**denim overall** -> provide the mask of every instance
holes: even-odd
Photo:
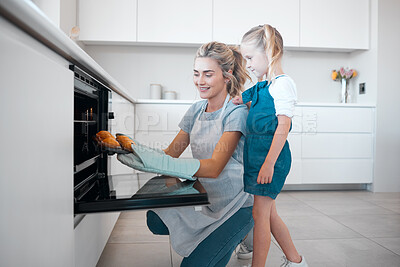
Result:
[[[265,160],[271,146],[274,135],[278,124],[278,120],[275,109],[274,100],[269,91],[269,86],[268,81],[262,81],[246,91],[242,94],[243,102],[245,103],[252,101],[246,124],[247,130],[247,134],[244,146],[244,191],[254,195],[268,196],[275,199],[280,192],[284,184],[291,167],[291,154],[288,141],[286,141],[278,158],[274,166],[273,178],[271,183],[263,184],[258,184],[257,181],[258,174]]]

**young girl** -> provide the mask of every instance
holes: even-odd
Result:
[[[280,192],[291,167],[291,153],[286,139],[291,128],[291,120],[297,97],[296,87],[292,79],[283,73],[281,63],[283,48],[283,41],[279,32],[271,26],[266,24],[252,28],[243,36],[241,46],[241,53],[247,61],[247,66],[255,75],[259,81],[256,85],[245,91],[241,96],[234,98],[234,103],[239,104],[252,102],[246,124],[247,128],[244,151],[244,191],[254,195],[253,217],[255,223],[254,227],[253,256],[252,263],[253,267],[265,266],[266,260],[270,245],[272,233],[285,254],[285,266],[308,266],[304,258],[299,255],[293,243],[287,227],[277,213],[275,199]]]

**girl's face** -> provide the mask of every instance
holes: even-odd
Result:
[[[261,78],[268,72],[268,65],[269,63],[265,52],[258,49],[253,45],[242,43],[240,47],[241,52],[242,56],[246,59],[247,63],[246,62],[246,67],[253,72],[256,77],[260,79]]]
[[[194,73],[193,80],[195,85],[199,91],[201,98],[206,99],[210,99],[214,98],[225,97],[227,92],[226,89],[226,83],[227,79],[223,77],[223,73],[216,60],[210,58],[204,57],[200,57],[195,59],[194,68]]]

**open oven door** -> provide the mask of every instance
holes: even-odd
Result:
[[[116,175],[104,176],[100,174],[96,181],[92,188],[92,192],[87,194],[81,199],[75,198],[74,213],[79,214],[102,212],[112,212],[130,210],[158,208],[185,206],[199,206],[209,204],[207,193],[199,181],[192,181],[150,173],[138,173],[136,174]]]

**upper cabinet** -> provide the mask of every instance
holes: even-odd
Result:
[[[79,0],[79,22],[80,32],[79,39],[83,41],[104,41],[127,42],[131,42],[136,41],[136,28],[137,0]]]
[[[206,0],[199,2],[195,0],[79,0],[79,25],[81,30],[79,39],[84,42],[105,42],[117,44],[123,42],[134,44],[139,43],[168,44],[199,45],[213,40],[231,44],[239,44],[244,33],[254,26],[265,24],[269,24],[277,28],[282,35],[285,47],[300,50],[320,50],[347,51],[369,48],[370,0],[337,0],[333,2],[329,0],[249,0],[245,1],[235,0]]]
[[[252,27],[265,24],[269,24],[278,29],[282,36],[285,46],[290,47],[299,47],[299,21],[300,23],[299,12],[299,0],[282,0],[278,1],[270,0],[249,0],[245,1],[235,0],[214,0],[213,11],[213,40],[231,44],[239,44],[243,34],[247,32]]]
[[[337,0],[333,1],[327,0],[300,0],[300,46],[308,48],[359,49],[369,49],[369,22],[370,18],[369,14],[370,4],[369,0]]]
[[[138,0],[138,42],[173,43],[190,43],[199,44],[208,42],[212,40],[212,0],[204,0],[200,2],[196,0]]]

